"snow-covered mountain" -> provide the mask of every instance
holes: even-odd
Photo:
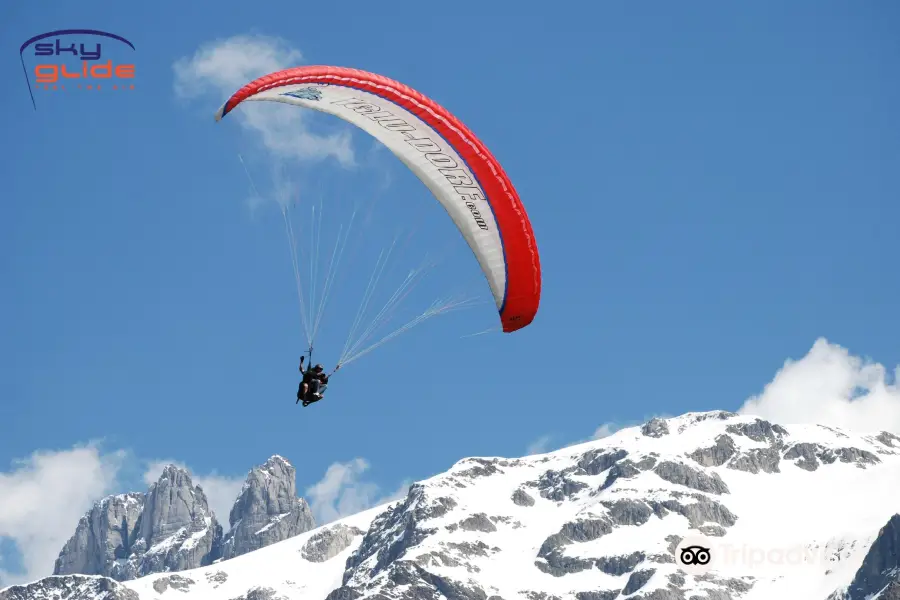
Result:
[[[176,573],[155,574],[120,583],[101,576],[58,576],[0,592],[0,600],[159,600],[174,599],[196,600],[356,600],[366,598],[416,600],[697,600],[898,600],[900,588],[900,437],[887,433],[860,434],[817,425],[777,425],[758,419],[719,411],[654,420],[603,439],[541,455],[515,459],[473,458],[460,461],[447,472],[412,485],[406,498],[224,561]],[[684,564],[693,555],[707,564]]]

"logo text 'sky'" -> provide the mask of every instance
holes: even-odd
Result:
[[[134,45],[128,40],[116,34],[95,30],[82,29],[53,31],[36,36],[25,42],[20,49],[20,56],[33,103],[32,82],[25,64],[26,49],[32,48],[31,54],[37,61],[32,70],[36,87],[46,89],[65,89],[65,83],[76,84],[77,88],[100,89],[102,83],[111,83],[114,89],[134,89],[135,65],[129,61],[115,61],[111,51],[124,45],[134,51]]]

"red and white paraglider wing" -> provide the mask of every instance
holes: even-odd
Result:
[[[312,66],[288,69],[259,78],[240,89],[217,111],[217,121],[244,101],[278,101],[332,114],[366,131],[385,145],[427,186],[447,211],[474,253],[490,285],[505,333],[521,329],[532,322],[539,306],[541,287],[540,260],[530,222],[514,188],[500,165],[483,144],[458,119],[432,100],[399,82],[369,72],[335,67]]]

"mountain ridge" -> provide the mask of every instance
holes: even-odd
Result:
[[[79,521],[74,534],[63,547],[54,565],[53,575],[101,575],[122,582],[155,573],[185,571],[242,555],[313,529],[315,522],[307,502],[296,495],[296,470],[284,457],[273,455],[264,463],[250,470],[229,514],[230,530],[225,534],[200,485],[194,485],[189,471],[172,464],[166,465],[159,477],[145,493],[137,492],[107,496],[98,501]]]
[[[658,600],[790,598],[824,600],[893,600],[900,587],[895,518],[900,509],[900,437],[888,432],[856,433],[819,425],[780,424],[723,410],[652,420],[598,440],[524,458],[478,457],[462,459],[444,472],[413,484],[404,498],[291,537],[226,561],[176,573],[159,573],[121,583],[120,597],[134,591],[143,600],[170,598],[328,600],[388,599],[407,600],[611,600],[620,598]],[[30,588],[33,600],[50,600],[52,590],[74,583],[62,576],[0,591],[0,600],[18,600]],[[715,557],[706,567],[679,562],[689,544],[705,544]],[[88,591],[69,600],[96,600],[102,596]]]

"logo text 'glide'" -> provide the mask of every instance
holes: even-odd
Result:
[[[131,60],[114,61],[113,51],[124,46],[134,50],[134,45],[124,37],[109,32],[87,29],[69,29],[48,32],[31,38],[20,46],[20,57],[33,106],[37,109],[32,89],[55,90],[65,90],[67,85],[71,88],[90,90],[108,88],[115,90],[124,89],[134,89],[135,66]],[[26,51],[31,48],[27,56],[34,58],[36,62],[30,70],[25,63]]]

